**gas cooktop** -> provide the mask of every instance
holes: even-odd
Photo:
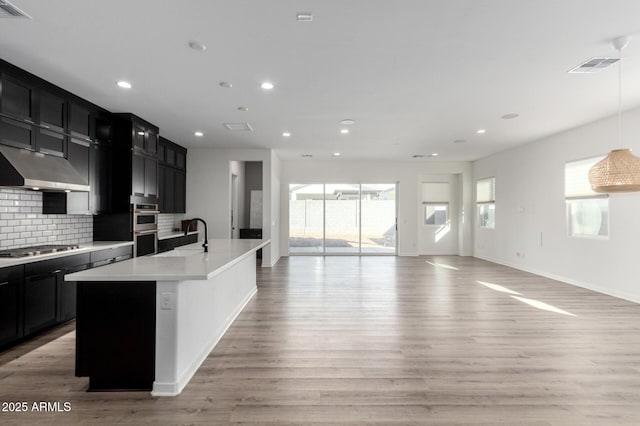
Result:
[[[15,258],[33,256],[37,255],[53,253],[78,249],[80,245],[72,244],[67,245],[44,245],[12,249],[4,250],[0,250],[0,258]]]

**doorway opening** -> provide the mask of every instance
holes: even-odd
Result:
[[[329,255],[373,255],[378,254],[397,255],[397,183],[379,184],[331,184],[317,183],[315,184],[290,184],[289,189],[289,254],[294,255],[316,254]]]

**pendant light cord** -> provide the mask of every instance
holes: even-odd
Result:
[[[618,109],[618,148],[622,148],[622,48],[618,48],[619,56],[619,72]]]

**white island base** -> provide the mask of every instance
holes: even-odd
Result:
[[[257,292],[256,277],[256,251],[268,244],[269,240],[221,240],[209,240],[209,253],[204,253],[200,244],[194,244],[156,255],[143,257],[67,275],[64,280],[78,282],[78,297],[76,375],[89,377],[89,391],[150,390],[153,396],[176,396],[182,391],[238,315]]]
[[[238,315],[257,292],[256,281],[256,253],[247,257],[228,269],[206,281],[198,280],[174,281],[158,281],[156,289],[157,314],[155,379],[152,392],[152,396],[175,396],[181,392]]]

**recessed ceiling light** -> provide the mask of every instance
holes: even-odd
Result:
[[[464,143],[467,141],[463,139],[457,139],[452,142],[458,144],[460,143]]]
[[[475,132],[478,134],[484,134],[486,133],[486,129],[479,129]]]
[[[341,154],[342,153],[336,152],[335,152],[331,155],[334,157],[339,157]]]
[[[261,83],[261,88],[265,90],[270,90],[274,88],[274,84],[270,82],[265,82]]]
[[[237,106],[237,110],[244,112],[250,111],[248,107],[239,106],[238,108]]]
[[[131,83],[130,83],[126,81],[119,81],[118,80],[117,85],[122,88],[129,89],[132,87]]]
[[[301,157],[304,158],[311,158],[314,156],[311,154],[302,154]]]
[[[342,134],[347,134],[349,133],[349,129],[341,129],[340,132]]]
[[[232,86],[232,84],[228,82],[223,81],[222,80],[219,84],[220,87],[225,88],[231,88]]]
[[[290,137],[291,135],[291,133],[289,132],[283,132],[282,135],[284,137]]]
[[[341,125],[343,125],[347,126],[355,124],[355,120],[351,119],[344,119],[340,121]]]
[[[37,191],[38,190],[41,188],[37,187],[33,187],[32,189]]]
[[[66,193],[70,193],[72,191],[68,189],[67,189],[63,191]]]
[[[502,116],[500,117],[503,119],[513,119],[519,117],[519,114],[515,113],[509,113]]]
[[[297,13],[296,18],[298,22],[312,22],[313,18],[313,17],[312,13],[308,12],[304,12],[302,13]]]
[[[194,131],[194,135],[197,137],[201,137],[204,136],[204,133],[200,131],[196,131],[195,133]]]
[[[188,44],[190,48],[196,51],[201,52],[205,50],[206,50],[206,46],[203,44],[197,41],[190,41]]]
[[[145,132],[143,131],[138,131],[137,134],[143,136],[145,135]]]
[[[429,155],[432,157],[437,157],[439,154],[437,152],[435,152]]]

